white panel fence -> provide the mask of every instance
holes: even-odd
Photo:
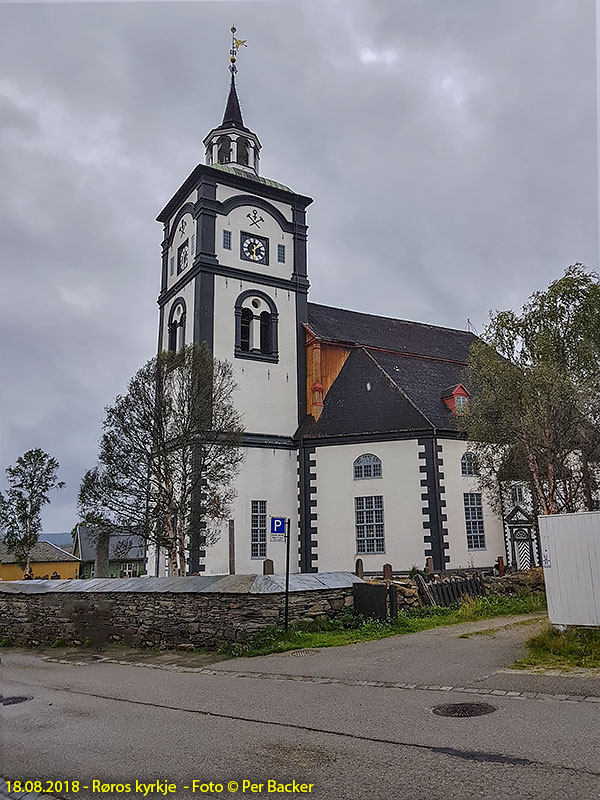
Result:
[[[549,621],[558,628],[569,626],[600,626],[600,511],[570,514],[539,516],[539,523],[542,557],[548,604]]]

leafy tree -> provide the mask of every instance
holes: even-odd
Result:
[[[234,495],[233,485],[242,457],[239,447],[243,429],[232,399],[236,387],[229,362],[213,359],[206,344],[189,346],[178,352],[163,352],[146,363],[130,380],[126,394],[107,407],[97,466],[84,475],[79,496],[79,508],[86,522],[94,527],[99,536],[108,531],[123,536],[139,535],[149,543],[166,549],[172,576],[185,574],[185,550],[190,542],[210,544],[215,539],[219,523],[228,517],[230,502]]]
[[[0,534],[9,551],[14,555],[21,568],[28,568],[30,555],[38,540],[42,525],[41,516],[42,507],[50,502],[49,494],[54,488],[63,488],[64,482],[57,481],[58,461],[37,447],[28,451],[17,459],[16,463],[5,470],[9,487],[5,494],[0,493]]]
[[[520,312],[506,311],[492,313],[483,337],[472,346],[468,366],[469,381],[473,391],[469,414],[462,418],[462,427],[475,446],[480,464],[481,483],[491,493],[503,480],[529,478],[536,507],[544,514],[575,511],[583,507],[591,510],[598,485],[600,454],[600,284],[597,274],[585,270],[580,263],[567,268],[563,277],[551,283],[547,290],[534,293]]]

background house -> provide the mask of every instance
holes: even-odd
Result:
[[[33,549],[30,558],[31,571],[34,578],[49,578],[54,572],[62,579],[74,578],[78,577],[80,564],[78,558],[52,543],[39,541]],[[15,556],[9,552],[5,544],[0,540],[0,581],[23,580],[25,571],[16,561]]]
[[[109,577],[136,577],[143,574],[145,561],[145,543],[141,537],[115,535],[110,537],[109,550]],[[77,529],[77,535],[75,539],[75,554],[81,561],[80,577],[85,578],[94,577],[96,553],[96,539],[92,530],[84,524],[78,524]]]

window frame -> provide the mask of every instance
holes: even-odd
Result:
[[[250,536],[250,554],[251,560],[263,560],[267,558],[267,500],[251,500]],[[255,525],[255,517],[257,518]]]
[[[369,496],[354,496],[355,547],[357,555],[376,555],[385,554],[385,513],[383,495],[371,495]],[[373,542],[373,548],[369,549],[369,542]],[[377,512],[381,512],[379,521]],[[371,527],[373,532],[368,532]]]
[[[364,453],[357,457],[353,463],[353,480],[361,480],[380,479],[383,477],[382,472],[382,462],[380,458],[374,454],[370,453]],[[371,474],[364,474],[367,469],[371,471]],[[358,473],[360,469],[361,474]],[[380,474],[375,474],[377,472]]]
[[[478,459],[476,453],[469,451],[465,451],[461,458],[461,473],[462,477],[478,477],[480,470]]]
[[[232,251],[232,234],[231,230],[223,229],[222,246],[224,250]]]
[[[242,292],[237,298],[234,308],[234,322],[235,326],[234,341],[234,357],[275,363],[279,362],[278,343],[278,321],[279,317],[276,305],[272,298],[263,291],[256,289],[252,289]],[[242,326],[248,316],[248,311],[252,314],[250,322],[249,350],[242,349]],[[261,326],[261,314],[266,311],[269,315],[268,320],[268,331],[265,321]],[[260,300],[259,308],[263,306],[260,312],[251,306],[253,299]],[[258,342],[253,341],[258,334]],[[268,352],[262,351],[268,347]]]
[[[482,495],[480,492],[471,492],[469,493],[463,493],[463,502],[468,551],[477,551],[486,550],[486,537],[484,523],[484,519]],[[478,498],[474,503],[471,498]],[[474,543],[477,538],[478,543]]]
[[[286,264],[286,245],[278,242],[277,247],[277,263]]]

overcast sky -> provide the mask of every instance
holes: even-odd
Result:
[[[598,227],[595,7],[591,0],[323,0],[258,2],[0,3],[0,238],[2,245],[0,312],[0,470],[29,448],[40,446],[59,460],[65,486],[44,515],[44,532],[70,530],[76,520],[76,494],[83,471],[94,465],[104,406],[125,388],[128,377],[156,351],[162,227],[154,217],[203,156],[202,138],[221,121],[227,93],[230,25],[249,43],[239,56],[238,88],[245,122],[262,139],[261,173],[315,199],[309,211],[311,301],[463,329],[468,317],[479,331],[493,308],[519,307],[533,290],[544,287],[574,261],[598,268]]]

